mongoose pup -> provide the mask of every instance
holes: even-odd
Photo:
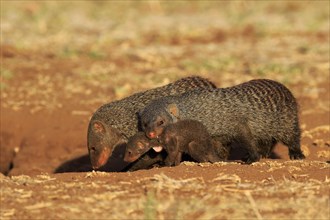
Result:
[[[165,160],[165,165],[170,166],[175,165],[179,165],[182,159],[182,154],[185,153],[198,162],[212,162],[212,163],[226,159],[227,155],[218,155],[219,150],[217,148],[224,147],[219,145],[215,145],[206,127],[199,121],[186,119],[187,120],[180,120],[174,123],[169,124],[165,127],[163,131],[159,136],[159,141],[162,147],[164,148],[168,155]]]
[[[89,123],[87,138],[87,144],[90,158],[93,169],[97,169],[104,165],[112,154],[115,147],[125,147],[125,143],[127,142],[127,138],[133,135],[137,132],[139,127],[138,124],[137,112],[145,107],[151,100],[165,96],[179,94],[198,88],[202,88],[206,90],[211,90],[217,87],[213,83],[206,79],[196,76],[183,78],[167,85],[142,92],[140,92],[126,98],[109,103],[102,106],[94,113]]]
[[[213,92],[200,90],[189,91],[181,95],[165,97],[153,101],[147,105],[140,115],[142,128],[150,139],[159,137],[167,125],[183,119],[193,119],[202,122],[207,128],[211,135],[219,140],[223,146],[228,146],[235,142],[247,148],[248,154],[245,162],[250,163],[260,160],[260,156],[266,156],[273,148],[278,141],[288,146],[290,159],[301,159],[305,158],[300,147],[300,132],[298,116],[298,109],[296,100],[290,91],[283,85],[275,81],[263,79],[249,81],[232,87],[214,89]]]
[[[152,139],[147,138],[144,132],[139,132],[132,136],[130,137],[126,145],[126,149],[124,159],[125,162],[133,162],[135,161],[141,156],[147,152],[152,148],[154,147],[156,152],[160,152],[162,149],[159,142],[155,139],[151,140]],[[159,150],[158,151],[157,146],[159,146]]]
[[[187,154],[197,162],[215,162],[227,159],[229,151],[212,139],[205,126],[201,122],[194,120],[182,120],[175,123],[167,125],[164,130],[160,135],[158,141],[154,139],[149,139],[146,137],[144,132],[139,132],[130,138],[127,144],[124,161],[129,162],[133,162],[146,152],[152,148],[157,152],[160,152],[164,148],[168,155],[165,160],[165,165],[170,166],[179,164],[182,159],[182,154]],[[220,151],[222,155],[218,155]]]
[[[155,167],[159,167],[164,166],[164,161],[167,155],[165,151],[160,152],[160,153],[154,151],[154,150],[150,150],[146,153],[142,155],[139,159],[134,161],[134,162],[129,164],[123,171],[134,171],[144,169],[149,169]]]

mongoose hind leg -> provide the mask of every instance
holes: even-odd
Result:
[[[212,147],[213,145],[213,150],[216,156],[217,160],[216,162],[222,161],[226,161],[229,157],[230,152],[231,148],[230,142],[229,144],[226,139],[223,139],[219,137],[214,136],[216,137],[212,137],[211,141]]]
[[[187,152],[189,156],[198,162],[207,162],[209,161],[207,155],[208,152],[204,152],[204,150],[207,150],[203,148],[206,147],[201,145],[201,143],[194,141],[193,141],[189,143],[187,147]]]
[[[239,140],[240,144],[247,149],[248,153],[248,155],[243,160],[248,164],[252,164],[250,163],[256,162],[260,160],[260,155],[258,152],[257,144],[248,126],[247,125],[245,126],[241,126],[240,129],[240,135]]]
[[[288,147],[289,151],[289,155],[291,160],[294,159],[305,159],[305,157],[301,150],[300,141],[300,131],[298,123],[294,128],[294,131],[287,137],[283,138],[282,143],[286,145]]]
[[[305,159],[305,155],[301,152],[301,150],[294,152],[290,152],[289,155],[291,160],[293,159],[297,159],[295,160],[300,159]]]
[[[301,150],[299,141],[294,141],[285,143],[284,144],[288,146],[289,150],[289,155],[291,160],[296,159],[305,159],[305,157]]]
[[[261,157],[266,158],[268,158],[272,156],[270,155],[274,155],[273,149],[274,150],[276,143],[277,145],[277,140],[273,138],[269,139],[259,140],[257,142],[257,148],[259,153]]]

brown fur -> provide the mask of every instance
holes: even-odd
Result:
[[[191,157],[198,162],[215,162],[227,159],[229,151],[224,149],[224,146],[212,139],[206,128],[202,123],[195,120],[181,120],[175,123],[171,124],[167,126],[159,137],[159,142],[162,144],[168,155],[165,161],[165,165],[171,166],[172,165],[177,165],[181,162],[183,153],[186,153]],[[222,155],[219,154],[221,148],[222,150]]]

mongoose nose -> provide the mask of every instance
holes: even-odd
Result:
[[[152,139],[155,138],[156,138],[156,133],[154,132],[149,132],[148,135],[148,137]]]

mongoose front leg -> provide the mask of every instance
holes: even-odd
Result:
[[[176,156],[177,156],[176,152],[171,152],[170,154],[169,152],[164,162],[166,166],[171,166],[175,165],[176,160]]]
[[[165,144],[165,149],[168,155],[167,156],[164,162],[166,166],[171,166],[176,164],[177,158],[179,153],[178,142],[177,138],[175,137],[170,137],[172,138],[167,138]],[[181,160],[181,156],[179,154],[180,158]]]
[[[176,158],[175,159],[174,165],[176,166],[179,165],[182,159],[182,152],[179,151],[177,154]]]

